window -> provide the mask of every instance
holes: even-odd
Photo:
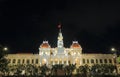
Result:
[[[98,59],[96,59],[96,63],[98,63]]]
[[[107,63],[107,59],[104,59],[104,63]]]
[[[17,62],[16,61],[16,59],[13,59],[13,63]]]
[[[20,59],[18,59],[18,64],[20,64]]]
[[[83,59],[83,63],[85,63],[85,59]]]
[[[100,63],[103,63],[102,59],[100,59]]]
[[[66,61],[64,61],[64,64],[66,64]]]
[[[57,64],[57,60],[55,60],[55,64]]]
[[[71,61],[69,59],[68,63],[71,64]]]
[[[36,59],[36,64],[38,64],[38,59]]]
[[[109,63],[112,63],[112,61],[113,60],[109,59]]]
[[[94,61],[95,60],[91,59],[91,63],[94,63]]]
[[[31,63],[30,62],[29,58],[28,60],[27,58],[27,64]]]
[[[34,64],[34,59],[32,59],[32,64]]]
[[[89,63],[89,59],[87,59],[87,63]]]
[[[62,64],[62,61],[60,59],[59,64]]]
[[[23,58],[22,62],[24,65],[25,60]]]

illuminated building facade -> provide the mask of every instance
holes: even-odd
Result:
[[[48,66],[58,64],[68,65],[71,64],[76,64],[77,67],[83,65],[85,65],[86,64],[90,66],[94,64],[111,64],[116,65],[116,60],[115,62],[114,55],[112,54],[94,54],[82,53],[82,48],[80,44],[79,45],[78,41],[73,41],[69,48],[65,48],[64,45],[62,33],[60,28],[59,31],[57,41],[57,47],[53,48],[50,45],[48,41],[42,41],[44,42],[40,45],[39,50],[39,54],[10,54],[6,57],[9,59],[10,63],[10,65],[25,64],[34,64],[40,66],[46,64]],[[118,73],[120,69],[119,65],[118,64]]]

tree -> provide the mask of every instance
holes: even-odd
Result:
[[[85,66],[80,66],[79,69],[83,77],[89,77],[88,74],[90,70],[90,67],[87,65],[83,65]]]
[[[110,64],[109,67],[110,70],[109,73],[114,73],[112,72],[116,73],[116,69],[117,70],[115,65]]]
[[[49,70],[49,68],[45,65],[47,64],[44,65],[40,67],[41,73],[41,74],[43,77],[47,75],[47,73]]]
[[[103,77],[103,76],[112,74],[112,75],[116,74],[113,72],[116,70],[115,65],[109,64],[96,64],[92,66],[91,69],[91,75],[97,77],[99,75],[101,75]]]
[[[67,75],[70,76],[72,75],[72,73],[76,67],[75,65],[71,64],[70,64],[66,66],[65,65],[64,69]]]
[[[51,73],[52,75],[56,75],[57,77],[57,73],[58,65],[56,64],[54,65],[52,65]]]
[[[97,75],[101,73],[101,65],[97,64],[95,64],[91,66],[91,71],[90,69],[91,75]]]
[[[8,63],[9,63],[7,59],[6,60],[7,52],[8,51],[5,51],[3,46],[0,45],[0,73],[4,75],[6,74],[4,73],[6,73],[8,68],[7,67]]]

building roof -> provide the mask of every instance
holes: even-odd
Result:
[[[78,41],[73,41],[73,44],[72,42],[71,48],[81,48],[80,43],[79,45]]]
[[[43,41],[43,42],[40,46],[40,48],[50,48],[50,46],[48,42],[49,41]]]

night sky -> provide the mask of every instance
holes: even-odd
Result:
[[[43,40],[48,40],[51,47],[56,47],[57,45],[58,28],[57,27],[57,26],[60,22],[62,26],[62,31],[64,38],[64,46],[69,48],[72,43],[72,41],[77,40],[83,49],[84,54],[85,53],[110,53],[110,49],[111,47],[115,47],[119,52],[120,50],[120,2],[116,1],[106,1],[102,0],[94,1],[90,1],[70,0],[48,0],[28,1],[4,0],[0,0],[0,44],[9,48],[9,52],[12,53],[21,53],[26,52],[31,53],[38,53],[38,48],[40,44],[41,44]]]

